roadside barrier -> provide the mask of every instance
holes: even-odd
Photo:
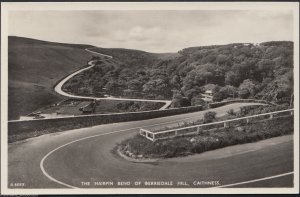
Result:
[[[158,110],[138,112],[122,113],[106,114],[99,114],[87,115],[64,117],[47,119],[25,120],[20,120],[8,121],[8,136],[21,134],[33,132],[42,132],[47,133],[67,130],[92,126],[104,124],[115,123],[119,122],[132,121],[142,120],[174,115],[199,111],[203,110],[203,106],[199,105],[198,106],[194,106],[178,108],[170,109]]]
[[[173,138],[179,136],[190,135],[195,134],[199,134],[201,131],[214,128],[223,127],[229,127],[234,126],[234,122],[235,123],[245,122],[247,124],[254,120],[258,118],[260,120],[268,119],[272,119],[276,117],[280,117],[286,115],[293,115],[294,113],[294,109],[287,109],[289,110],[284,110],[266,113],[255,115],[238,118],[215,122],[204,124],[195,125],[191,126],[173,129],[163,131],[153,132],[149,130],[144,129],[140,129],[140,135],[152,141],[155,141],[160,139],[164,139]]]
[[[138,112],[123,113],[105,114],[99,114],[85,115],[64,117],[44,119],[26,120],[14,120],[8,121],[8,137],[9,142],[16,141],[27,138],[44,134],[81,128],[104,124],[116,123],[119,122],[134,121],[150,119],[181,114],[194,112],[204,110],[203,106],[199,105],[197,106],[193,106],[187,107],[158,110]],[[239,99],[239,100],[235,102],[256,102],[249,99],[245,101]],[[221,102],[223,105],[232,103],[235,101],[225,102]],[[255,103],[266,103],[260,101]],[[150,137],[152,134],[148,132]]]
[[[214,108],[229,104],[234,103],[243,103],[247,102],[260,103],[271,105],[277,105],[274,103],[263,100],[247,99],[231,99],[233,100],[228,100],[219,102],[209,103],[209,108]]]

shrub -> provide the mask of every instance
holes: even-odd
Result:
[[[231,116],[235,116],[236,114],[233,109],[231,109],[227,111],[227,114]]]
[[[242,106],[244,107],[240,107],[240,111],[239,111],[238,115],[241,117],[249,115],[249,113],[255,109],[259,108],[257,107],[259,106]]]
[[[216,117],[216,112],[210,111],[209,111],[204,114],[204,118],[203,119],[204,123],[209,123],[214,121]]]
[[[183,96],[181,93],[178,93],[174,94],[172,101],[171,107],[175,108],[180,107],[186,107],[191,105],[191,104],[188,98]]]

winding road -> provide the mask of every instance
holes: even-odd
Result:
[[[108,97],[104,98],[87,96],[80,96],[71,94],[63,91],[62,88],[65,83],[70,79],[76,75],[95,66],[95,62],[100,60],[93,60],[88,63],[91,66],[86,67],[75,72],[69,75],[58,83],[55,87],[54,89],[57,93],[67,97],[73,98],[86,99],[105,100],[111,100],[130,101],[135,101],[154,102],[161,102],[166,104],[159,109],[162,109],[160,110],[165,109],[170,106],[171,102],[170,100],[158,100],[142,99],[138,99],[122,98]],[[84,49],[87,51],[94,54],[106,57],[106,58],[111,59],[114,57],[107,55],[93,51],[90,49]]]
[[[137,134],[140,128],[162,127],[185,120],[201,119],[206,111],[192,113],[147,120],[103,125],[44,135],[26,140],[9,144],[8,151],[8,185],[12,188],[17,188],[14,183],[25,183],[21,188],[101,188],[124,187],[128,188],[171,187],[195,188],[210,187],[293,187],[293,136],[289,135],[270,139],[254,143],[229,147],[191,156],[185,157],[138,163],[126,160],[118,156],[112,151],[116,145],[125,139]],[[254,103],[235,103],[213,109],[219,115],[225,114],[230,109],[238,110],[240,106],[255,105]],[[165,185],[161,186],[155,185],[159,181],[164,181]],[[134,181],[141,181],[141,185],[134,185]],[[208,184],[214,181],[214,185]]]
[[[203,117],[205,111],[196,112],[140,121],[135,121],[101,125],[92,127],[72,130],[56,133],[48,134],[8,144],[8,187],[17,189],[32,188],[37,189],[60,188],[171,188],[234,187],[245,188],[254,187],[293,187],[294,174],[293,157],[293,135],[283,136],[248,144],[232,146],[191,156],[145,162],[135,162],[124,159],[113,151],[117,144],[123,140],[138,134],[140,128],[153,128],[169,126],[185,121],[193,121]],[[66,77],[55,87],[55,91],[67,97],[78,98],[140,101],[165,102],[163,109],[169,105],[171,101],[159,100],[129,99],[119,98],[106,98],[88,97],[72,95],[62,91],[63,84],[77,74],[94,66],[94,62],[90,61],[88,66]],[[209,110],[217,112],[217,116],[222,116],[230,109],[239,110],[240,106],[253,105],[260,105],[257,103],[235,103]],[[88,51],[100,55],[106,55],[85,49]]]

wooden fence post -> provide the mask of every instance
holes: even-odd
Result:
[[[224,127],[229,127],[228,122],[224,122]]]

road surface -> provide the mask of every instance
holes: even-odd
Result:
[[[138,133],[139,128],[145,128],[161,126],[185,119],[197,119],[203,117],[204,111],[147,120],[122,123],[109,124],[45,135],[9,144],[8,151],[8,184],[13,188],[15,183],[25,183],[21,188],[73,188],[92,187],[96,188],[111,187],[137,187],[133,185],[134,181],[141,181],[144,185],[145,181],[163,181],[168,182],[172,180],[173,185],[164,187],[243,187],[293,187],[293,135],[284,136],[249,144],[233,146],[192,156],[162,160],[154,162],[136,163],[124,159],[111,152],[117,143]],[[230,109],[237,109],[241,106],[253,104],[250,103],[235,103],[214,109],[219,114],[225,113]],[[112,181],[114,186],[100,186],[105,181]],[[118,182],[124,182],[131,181],[131,185],[117,186]],[[213,181],[222,185],[209,185],[203,181]],[[189,185],[176,185],[181,181]],[[149,186],[141,185],[140,187],[161,187],[159,186]]]
[[[70,79],[76,75],[95,66],[95,62],[99,60],[94,60],[87,63],[91,66],[86,67],[75,72],[69,75],[58,83],[55,87],[54,89],[57,93],[67,97],[74,98],[83,99],[87,99],[106,100],[111,100],[130,101],[135,101],[154,102],[161,102],[166,104],[159,109],[162,109],[160,110],[165,109],[170,106],[171,102],[170,100],[157,100],[139,99],[120,98],[109,97],[103,98],[88,96],[80,96],[71,94],[63,91],[62,88],[65,83]],[[104,56],[111,59],[112,58],[114,57],[106,55],[96,52],[92,51],[89,49],[85,49],[85,50],[94,54]]]

